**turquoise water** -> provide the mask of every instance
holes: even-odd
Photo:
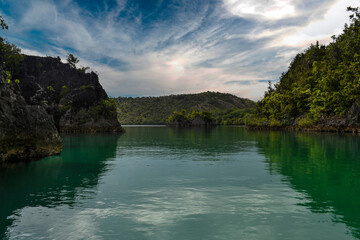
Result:
[[[60,156],[49,157],[32,163],[0,168],[0,239],[164,239],[168,240],[207,239],[360,239],[360,138],[350,135],[247,131],[242,127],[220,127],[213,129],[173,129],[162,127],[127,127],[124,135],[64,136],[64,150]]]

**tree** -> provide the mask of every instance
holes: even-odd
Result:
[[[5,22],[2,16],[0,16],[0,25],[2,29],[8,29],[8,26]]]
[[[332,36],[333,42],[326,46],[321,45],[317,42],[302,53],[297,54],[291,63],[287,71],[281,75],[280,80],[274,87],[269,86],[268,90],[265,94],[263,99],[257,104],[256,111],[256,118],[253,125],[269,125],[277,126],[279,122],[283,126],[289,125],[292,126],[297,123],[301,127],[308,127],[316,123],[320,120],[325,121],[331,121],[332,118],[345,119],[349,113],[354,103],[360,99],[360,7],[348,7],[347,9],[350,13],[350,24],[346,24],[342,33],[338,36]]]
[[[70,52],[67,57],[67,61],[68,63],[71,67],[76,69],[76,65],[79,61],[79,59],[72,54]]]
[[[349,17],[352,23],[355,23],[357,25],[359,24],[360,16],[360,8],[358,7],[354,7],[356,8],[349,6],[347,9],[348,12],[352,12],[352,13]]]
[[[83,73],[87,73],[85,72],[91,68],[89,67],[87,67],[81,66],[79,70]]]

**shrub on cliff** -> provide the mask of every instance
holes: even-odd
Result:
[[[70,52],[67,56],[67,61],[70,66],[75,69],[76,69],[76,65],[79,61],[79,59],[72,54]]]
[[[181,112],[176,111],[171,115],[169,116],[167,120],[167,124],[171,126],[184,126],[205,125],[209,126],[211,125],[215,125],[216,121],[211,112],[205,111],[201,111],[201,112],[193,110],[194,111],[188,112],[185,110],[179,111]]]
[[[333,42],[326,46],[318,43],[309,47],[305,52],[297,54],[291,63],[287,72],[282,74],[278,83],[273,86],[270,85],[263,99],[255,106],[257,119],[266,119],[263,123],[275,120],[277,121],[275,125],[288,125],[297,124],[301,126],[307,126],[327,117],[332,116],[343,118],[347,115],[351,107],[360,97],[360,13],[359,8],[350,8],[346,9],[351,12],[350,19],[350,25],[345,24],[343,33],[338,36],[333,36]]]
[[[97,120],[102,116],[106,117],[107,118],[116,118],[117,116],[116,108],[117,106],[115,101],[113,98],[109,98],[101,101],[98,105],[90,107],[89,110],[90,115],[96,120]]]

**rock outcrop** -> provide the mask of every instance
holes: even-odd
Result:
[[[358,99],[352,106],[349,112],[346,117],[340,117],[335,115],[329,116],[325,116],[320,119],[314,123],[310,124],[306,126],[299,126],[298,122],[294,121],[292,124],[281,126],[283,125],[272,125],[270,121],[264,121],[260,123],[254,124],[250,123],[245,126],[249,129],[264,130],[285,130],[296,131],[319,132],[332,132],[347,133],[360,134],[360,102]]]
[[[86,133],[97,132],[122,132],[124,131],[117,119],[116,102],[109,98],[99,82],[98,77],[94,72],[86,73],[82,70],[73,68],[68,64],[62,63],[60,58],[29,56],[25,56],[22,65],[19,77],[20,83],[18,89],[29,105],[42,105],[50,115],[53,116],[56,126],[60,132],[69,132],[73,133],[82,132]]]
[[[167,122],[167,126],[172,127],[214,127],[217,125],[215,119],[208,117],[197,116],[193,118],[189,118],[183,115],[179,114],[173,114],[171,120]]]
[[[52,117],[48,115],[43,107],[36,105],[28,105],[19,92],[14,91],[14,85],[8,83],[6,79],[6,74],[0,65],[0,164],[21,161],[28,161],[38,159],[46,156],[60,154],[62,147],[62,142],[59,136]]]

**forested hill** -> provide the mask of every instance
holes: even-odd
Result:
[[[346,24],[342,33],[338,36],[332,36],[333,41],[327,46],[318,43],[310,46],[305,52],[297,54],[290,65],[288,71],[282,74],[280,82],[272,86],[270,85],[263,99],[257,104],[255,109],[256,119],[249,124],[249,126],[284,128],[285,127],[306,128],[311,130],[334,131],[358,131],[360,127],[360,15],[359,8],[350,8],[346,9],[350,12],[350,25]]]
[[[183,109],[187,110],[208,111],[217,111],[233,109],[242,109],[254,107],[255,103],[248,99],[240,98],[230,94],[215,92],[203,92],[205,93],[193,94],[186,94],[155,97],[138,97],[134,98],[128,97],[120,97],[115,99],[118,105],[118,117],[121,124],[164,124],[169,116],[175,111],[179,111]]]

